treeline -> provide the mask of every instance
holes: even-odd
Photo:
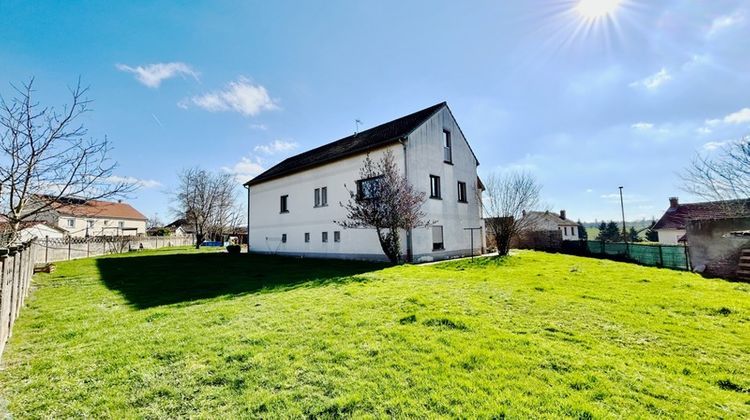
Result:
[[[600,241],[615,242],[622,242],[626,240],[629,242],[642,242],[643,240],[640,236],[640,231],[633,226],[632,226],[626,231],[624,236],[619,224],[613,221],[606,222],[602,221],[599,225],[599,233],[595,239]],[[642,230],[646,231],[645,235],[647,241],[656,242],[658,241],[658,234],[652,228],[655,223],[653,221],[648,228]]]

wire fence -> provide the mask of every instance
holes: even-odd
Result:
[[[39,247],[31,241],[17,246],[0,249],[0,357],[11,334],[13,324],[18,316],[25,300],[29,292],[29,288],[34,269],[34,259]]]
[[[661,267],[682,270],[690,270],[689,247],[678,245],[646,244],[598,241],[587,241],[563,241],[562,252],[577,255],[598,257],[633,262],[644,265]]]
[[[194,240],[193,236],[166,236],[162,237],[154,236],[145,237],[129,236],[122,236],[102,237],[98,236],[86,238],[46,238],[37,239],[38,249],[35,254],[34,263],[39,264],[70,260],[110,254],[121,253],[145,249],[156,249],[166,247],[194,245]]]

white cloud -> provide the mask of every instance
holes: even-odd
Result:
[[[586,189],[585,192],[588,193],[592,193],[593,191],[593,189],[589,188],[590,189]]]
[[[703,135],[712,133],[712,129],[708,127],[700,127],[697,129],[696,130],[698,134],[703,134]]]
[[[297,148],[298,144],[294,142],[289,142],[281,140],[274,140],[273,142],[263,145],[255,146],[254,151],[262,153],[268,155],[272,155],[291,151]]]
[[[280,109],[275,101],[270,97],[266,88],[261,85],[254,84],[248,79],[244,77],[240,77],[237,81],[231,82],[222,90],[213,91],[205,94],[191,97],[183,100],[178,103],[179,107],[186,109],[192,104],[210,112],[221,112],[228,111],[237,112],[245,116],[254,116],[263,111]]]
[[[702,146],[703,150],[709,151],[713,151],[721,148],[729,142],[727,141],[711,141],[706,143]]]
[[[169,63],[160,63],[150,64],[143,66],[132,67],[124,64],[115,64],[118,70],[135,74],[136,79],[141,83],[148,87],[153,88],[159,87],[162,81],[178,76],[191,76],[197,80],[199,73],[187,64],[180,62],[171,62]]]
[[[707,36],[712,37],[725,30],[732,27],[744,22],[744,17],[740,12],[729,15],[720,16],[714,19],[711,24],[707,32]]]
[[[622,199],[624,204],[631,204],[644,203],[651,202],[647,198],[639,195],[633,194],[623,194]],[[613,203],[620,203],[620,193],[611,193],[607,194],[600,195],[600,197],[608,202]]]
[[[728,115],[724,117],[723,122],[729,124],[740,124],[750,122],[750,108],[743,108],[743,109]]]
[[[709,127],[715,127],[721,124],[737,124],[750,123],[750,108],[746,107],[738,111],[731,113],[727,115],[722,118],[713,119],[709,119],[705,120],[705,125]],[[708,129],[707,127],[704,128]]]
[[[113,175],[106,179],[108,182],[116,184],[119,183],[137,186],[143,188],[155,188],[163,185],[159,182],[154,180],[146,179],[141,179],[133,177],[127,176],[121,176]]]
[[[660,71],[643,79],[630,83],[629,87],[643,87],[649,90],[654,90],[658,88],[666,82],[672,79],[672,75],[671,75],[666,68],[662,68]]]
[[[268,126],[265,124],[252,124],[248,127],[254,130],[257,130],[264,131],[268,130]]]
[[[242,157],[241,160],[230,167],[223,167],[221,168],[224,172],[232,174],[238,182],[244,183],[258,175],[264,171],[263,160],[259,158],[250,156],[252,157]]]
[[[638,130],[648,130],[653,128],[655,124],[644,122],[639,122],[634,124],[633,125],[632,123],[631,128]]]

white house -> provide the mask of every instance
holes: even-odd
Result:
[[[578,223],[568,219],[565,210],[561,210],[559,214],[547,211],[531,211],[522,215],[525,220],[524,225],[528,230],[535,231],[552,231],[557,230],[561,232],[562,240],[579,240]]]
[[[472,227],[474,254],[484,250],[484,238],[478,190],[480,185],[477,175],[478,161],[445,102],[439,104],[286,159],[244,184],[248,191],[248,232],[250,251],[316,257],[385,260],[376,232],[371,229],[344,229],[333,222],[344,220],[346,213],[339,203],[349,200],[349,190],[361,184],[359,172],[368,153],[375,162],[388,150],[394,154],[399,169],[416,189],[425,192],[428,198],[423,207],[428,220],[435,221],[435,225],[402,233],[402,254],[414,261],[425,261],[467,255],[472,251]]]
[[[47,238],[52,239],[62,239],[66,237],[67,233],[65,230],[57,227],[48,225],[43,222],[31,222],[24,225],[18,232],[19,238],[21,242],[26,242],[33,239],[43,239]]]
[[[50,209],[37,216],[36,219],[45,221],[49,225],[63,229],[70,237],[109,236],[136,236],[145,235],[147,218],[137,210],[128,204],[120,201],[116,202],[111,202],[99,200],[90,200],[68,197],[54,200],[52,197],[39,195],[35,199],[41,201],[55,200]]]

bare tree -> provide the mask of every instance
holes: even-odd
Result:
[[[89,111],[90,100],[85,97],[89,88],[82,87],[80,82],[70,90],[71,101],[59,111],[54,108],[40,105],[34,98],[34,79],[19,86],[11,85],[15,95],[8,99],[0,96],[0,149],[3,155],[0,159],[0,210],[8,228],[2,242],[11,243],[17,240],[18,231],[22,222],[36,219],[61,204],[61,200],[71,197],[76,197],[84,200],[103,199],[121,196],[134,190],[135,186],[119,180],[113,173],[117,165],[109,157],[111,149],[106,137],[102,140],[87,138],[87,130],[78,121],[81,116]]]
[[[158,213],[154,213],[154,215],[147,220],[147,229],[150,229],[159,228],[163,227],[163,223],[160,218],[159,219]]]
[[[533,175],[523,172],[511,172],[503,174],[490,174],[484,182],[485,188],[484,195],[480,201],[482,203],[486,227],[489,233],[495,238],[496,246],[499,255],[507,255],[510,247],[511,240],[529,227],[530,219],[523,217],[525,211],[531,210],[539,204],[540,186]]]
[[[384,253],[392,263],[396,264],[402,261],[400,234],[401,230],[408,231],[415,228],[428,226],[434,223],[425,219],[426,214],[421,210],[426,198],[425,193],[416,191],[397,167],[393,153],[388,150],[378,162],[374,162],[368,154],[360,171],[360,179],[355,190],[349,190],[350,198],[346,203],[339,203],[347,212],[346,219],[333,222],[344,228],[371,228],[375,230]]]
[[[234,178],[229,174],[215,174],[199,168],[192,168],[183,171],[179,174],[180,184],[176,193],[175,198],[177,205],[177,213],[193,225],[196,233],[196,249],[208,237],[220,236],[226,228],[237,222],[239,212],[236,205],[236,184]]]
[[[732,142],[724,146],[718,154],[714,157],[698,155],[687,169],[683,172],[684,190],[710,201],[736,200],[750,198],[750,136],[746,136],[738,141]]]

